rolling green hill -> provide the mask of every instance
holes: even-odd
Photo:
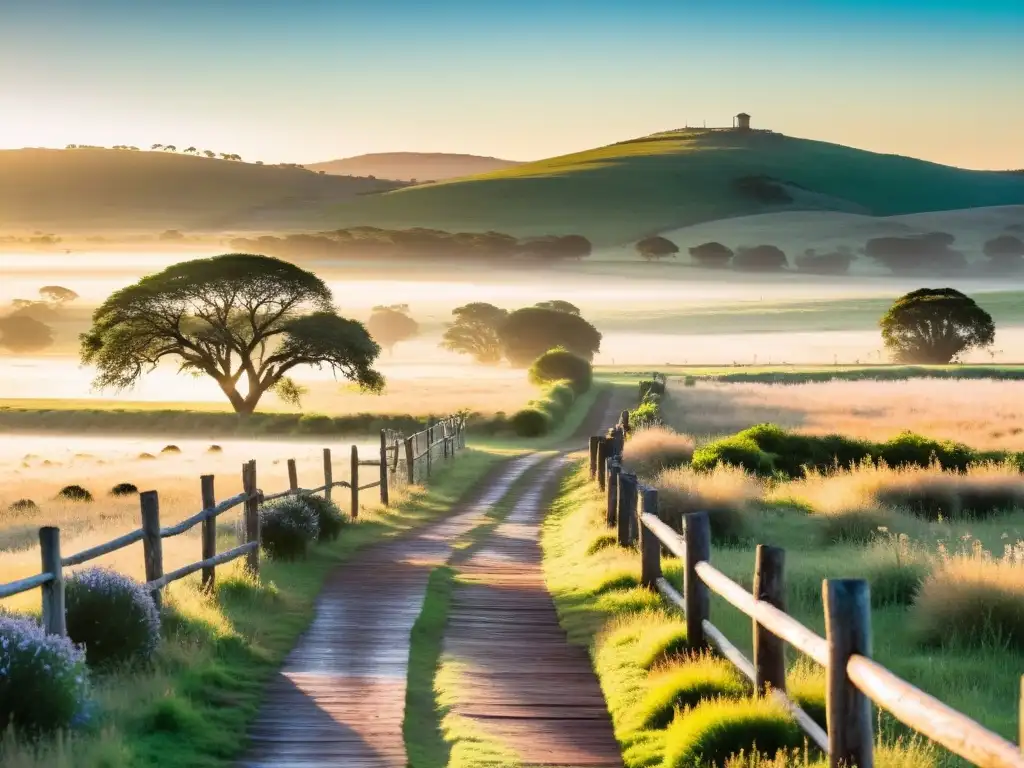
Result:
[[[61,234],[71,231],[205,230],[306,228],[324,207],[359,195],[398,188],[397,182],[318,174],[314,171],[216,159],[174,153],[99,149],[26,149],[0,151],[0,230],[45,230]]]
[[[468,154],[403,152],[366,154],[342,159],[305,165],[313,171],[323,170],[329,174],[372,176],[383,179],[409,180],[444,180],[505,169],[520,164],[513,161]]]
[[[692,130],[662,133],[579,153],[526,164],[470,178],[418,186],[348,202],[325,210],[323,228],[368,225],[387,227],[431,227],[448,230],[495,230],[521,236],[554,233],[581,233],[602,244],[626,243],[650,234],[722,218],[784,210],[824,210],[853,212],[880,216],[986,206],[1024,204],[1024,178],[1020,174],[964,170],[905,157],[879,154],[832,144],[758,131],[713,131]]]

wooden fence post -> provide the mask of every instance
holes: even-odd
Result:
[[[655,534],[644,526],[638,515],[638,525],[641,541],[641,585],[654,590],[657,579],[661,577],[661,543]],[[656,489],[645,487],[639,493],[640,513],[658,516],[658,493]]]
[[[629,410],[623,410],[620,415],[620,424],[622,427],[625,434],[628,434],[630,430]]]
[[[759,695],[767,695],[771,690],[786,691],[786,676],[785,643],[770,631],[753,620],[753,649],[755,673],[755,687]],[[780,548],[758,544],[756,552],[755,571],[752,594],[754,598],[768,603],[781,611],[785,612],[785,592],[784,571],[785,551]]]
[[[599,437],[597,456],[597,469],[596,474],[600,491],[605,491],[606,487],[606,475],[607,461],[609,457],[609,442],[605,437]]]
[[[145,491],[140,494],[141,512],[141,525],[143,533],[143,544],[146,581],[151,582],[163,576],[162,541],[160,534],[159,503],[157,491]],[[161,608],[161,596],[159,588],[151,592],[157,610]]]
[[[415,469],[414,444],[415,436],[406,438],[405,443],[405,448],[407,468],[408,482],[411,485],[415,484]]]
[[[354,520],[358,517],[359,505],[359,464],[358,449],[356,445],[351,446],[351,468],[350,472],[351,496],[351,516]]]
[[[638,495],[638,484],[636,474],[620,470],[619,476],[617,505],[618,509],[617,514],[618,522],[617,537],[619,545],[625,547],[632,545],[635,540],[634,533]]]
[[[260,524],[259,507],[260,501],[257,496],[258,490],[256,464],[255,460],[251,460],[243,466],[243,488],[247,496],[244,508],[245,512],[245,522],[246,542],[257,542],[257,546],[247,554],[246,565],[248,572],[254,577],[258,577],[260,568]]]
[[[693,648],[707,648],[702,622],[709,618],[710,606],[710,597],[708,588],[700,579],[696,572],[697,562],[710,562],[710,532],[709,519],[706,511],[683,515],[683,532],[686,556],[684,567],[684,597],[686,609],[687,642]]]
[[[325,488],[324,493],[325,499],[329,502],[332,498],[333,472],[333,465],[331,452],[331,448],[323,448],[323,459],[324,481]]]
[[[608,458],[607,465],[606,494],[606,501],[607,505],[606,509],[607,525],[610,527],[614,527],[616,523],[618,500],[618,481],[621,468],[618,458]]]
[[[612,442],[613,440],[612,454],[621,459],[624,447],[624,429],[620,426],[615,426],[612,431]]]
[[[428,426],[427,431],[427,449],[426,456],[427,478],[431,478],[432,464],[433,436],[434,431],[432,427]]]
[[[201,559],[206,560],[216,555],[216,518],[212,515],[203,520],[201,531],[202,538],[201,543],[202,550]],[[201,475],[201,497],[203,510],[209,510],[216,506],[214,475]],[[215,566],[207,566],[202,569],[201,583],[203,591],[212,592],[215,584]]]
[[[385,431],[381,429],[380,438],[380,466],[379,470],[380,480],[380,497],[382,505],[386,507],[389,505],[388,470],[387,441]]]
[[[591,481],[595,480],[596,478],[598,463],[598,454],[600,442],[602,438],[598,436],[591,436],[589,444],[589,477]]]
[[[47,526],[39,529],[39,536],[41,551],[41,572],[51,574],[53,579],[42,586],[42,623],[44,631],[48,634],[66,636],[65,592],[60,547],[60,531],[58,527]]]
[[[392,467],[392,474],[397,475],[399,466],[401,447],[401,441],[396,438],[394,442],[394,455]]]
[[[823,586],[828,654],[826,698],[830,768],[873,768],[873,743],[871,702],[849,679],[847,671],[848,661],[852,655],[871,657],[870,593],[867,581],[860,579],[832,579],[824,581]]]
[[[299,488],[297,476],[297,468],[295,459],[287,459],[287,467],[289,484],[289,488],[291,491],[295,491]]]

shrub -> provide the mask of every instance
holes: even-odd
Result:
[[[784,252],[776,246],[768,245],[759,245],[754,247],[740,247],[736,252],[732,260],[732,267],[738,270],[762,272],[784,270],[788,265],[788,261]]]
[[[216,444],[212,444],[207,448],[207,453],[222,453],[223,449],[221,445]]]
[[[568,381],[576,395],[584,393],[590,388],[592,381],[592,366],[587,360],[570,352],[563,347],[556,347],[539,356],[530,367],[528,374],[530,382],[539,386],[559,381]]]
[[[143,585],[126,576],[105,568],[92,568],[75,573],[67,580],[65,593],[68,635],[77,644],[84,646],[87,660],[91,667],[105,667],[126,663],[146,663],[151,659],[158,645],[160,636],[160,619],[152,597]]]
[[[315,493],[302,497],[306,504],[312,508],[316,514],[318,524],[317,541],[331,541],[336,540],[347,522],[341,510],[334,502]]]
[[[534,407],[528,407],[515,413],[510,420],[512,428],[517,436],[530,438],[539,437],[547,433],[551,426],[551,419],[548,414]]]
[[[633,656],[635,662],[641,669],[649,670],[669,660],[684,656],[690,653],[685,624],[681,620],[673,619],[662,622],[652,622],[649,626],[645,626],[641,635],[637,638]]]
[[[667,427],[651,427],[634,431],[623,448],[623,463],[640,477],[650,477],[665,469],[673,468],[688,464],[692,458],[695,448],[694,440],[687,435],[679,434]]]
[[[560,414],[564,414],[571,407],[575,400],[576,395],[573,389],[567,381],[559,381],[549,387],[545,399],[556,403]]]
[[[666,731],[664,763],[665,768],[690,768],[697,765],[721,765],[729,758],[742,750],[748,752],[753,749],[760,753],[773,755],[778,751],[802,747],[805,740],[803,733],[780,703],[770,698],[737,700],[721,699],[704,701],[675,719]]]
[[[137,458],[141,460],[153,460],[157,457],[150,453],[144,452],[139,454]]]
[[[303,415],[298,422],[297,428],[300,433],[307,434],[330,434],[335,431],[335,427],[333,419],[327,415],[314,413]]]
[[[966,445],[949,441],[940,441],[927,438],[909,431],[905,431],[881,444],[878,451],[878,457],[891,467],[910,465],[928,468],[936,459],[944,469],[965,470],[970,463],[976,459],[974,451]]]
[[[110,489],[110,495],[117,497],[129,496],[138,493],[138,488],[134,484],[125,482],[117,484]]]
[[[741,469],[728,466],[721,466],[708,473],[697,473],[688,468],[669,469],[660,473],[652,484],[659,489],[658,516],[675,530],[681,531],[683,515],[699,511],[708,512],[712,540],[718,543],[733,543],[747,539],[751,532],[750,505],[761,498],[764,490],[761,483]]]
[[[738,467],[760,476],[770,477],[774,472],[773,458],[762,451],[752,439],[736,435],[706,444],[694,452],[691,464],[694,470],[706,472],[711,471],[720,466]]]
[[[993,557],[982,549],[979,542],[975,541],[971,550],[950,554],[943,551],[940,563],[922,582],[912,610],[913,626],[920,640],[928,644],[973,647],[988,647],[1024,649],[1024,544],[1008,546],[1001,557]]]
[[[642,380],[639,383],[639,398],[642,402],[650,395],[664,396],[665,392],[665,384],[663,380],[655,378],[656,379]]]
[[[639,406],[629,412],[629,423],[632,430],[640,430],[662,425],[662,419],[660,407],[660,399],[655,395],[648,395]]]
[[[30,736],[68,727],[85,703],[88,689],[84,652],[75,646],[69,638],[46,634],[36,621],[0,613],[0,733],[12,725]]]
[[[165,446],[161,449],[161,453],[177,454],[181,453],[181,449],[178,446],[171,444]]]
[[[636,714],[640,726],[646,728],[663,728],[669,725],[676,709],[695,707],[704,699],[724,697],[741,698],[748,693],[748,687],[730,662],[710,655],[693,657],[652,676],[647,691],[637,707]]]
[[[293,560],[305,556],[310,542],[316,540],[319,534],[319,524],[317,512],[303,498],[291,496],[276,500],[265,505],[260,509],[261,529],[261,536],[264,548],[271,559]]]
[[[24,499],[19,499],[10,504],[8,508],[10,512],[26,512],[37,511],[39,507],[32,499],[22,498]]]
[[[716,268],[723,268],[728,266],[730,260],[733,256],[733,251],[729,248],[721,243],[712,241],[695,246],[688,249],[690,255],[701,267]]]
[[[66,486],[59,491],[58,498],[78,502],[93,502],[93,496],[91,492],[79,485],[74,484]]]

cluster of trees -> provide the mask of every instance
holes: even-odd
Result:
[[[298,234],[279,237],[239,238],[231,240],[230,246],[239,251],[254,251],[288,259],[300,259],[312,257],[353,258],[375,257],[492,260],[503,260],[517,258],[547,261],[584,258],[590,255],[592,246],[588,239],[579,235],[551,236],[523,239],[497,232],[451,232],[424,228],[389,230],[372,227],[355,227],[314,234]]]
[[[55,319],[64,307],[78,298],[77,293],[60,285],[45,286],[39,290],[39,299],[14,299],[7,314],[0,316],[0,348],[16,354],[27,354],[41,351],[54,344],[54,331],[48,323]]]
[[[960,292],[950,288],[933,289],[923,288],[911,292],[897,299],[880,321],[883,343],[895,362],[921,364],[946,364],[957,360],[969,350],[988,348],[994,343],[995,327],[992,317],[972,299]]]
[[[580,315],[580,310],[568,302],[557,300],[511,311],[481,302],[467,304],[453,310],[453,321],[444,332],[441,346],[454,352],[471,355],[476,362],[487,365],[496,365],[506,360],[515,367],[527,367],[548,350],[561,348],[589,362],[600,349],[602,335]]]
[[[225,160],[242,161],[242,156],[232,153],[217,153],[210,150],[200,150],[193,146],[181,150],[183,154],[201,155],[211,159],[218,157]],[[150,150],[157,151],[178,152],[177,145],[158,144],[151,145]],[[78,144],[68,144],[65,148],[70,150],[77,149],[108,149],[105,147],[96,145]],[[125,151],[139,151],[140,147],[125,145],[114,145],[109,149]]]
[[[760,272],[777,271],[787,269],[789,264],[786,254],[776,246],[766,244],[750,247],[740,247],[734,250],[718,242],[713,241],[689,248],[689,254],[700,267],[720,269],[731,268],[738,270]],[[678,246],[672,241],[659,235],[641,240],[636,245],[637,252],[647,261],[656,261],[666,258],[674,258],[679,252]],[[803,271],[816,271],[824,263],[821,258],[812,252],[797,259],[797,268]],[[847,271],[849,264],[848,260],[842,271]]]

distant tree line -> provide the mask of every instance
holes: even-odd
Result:
[[[440,230],[419,228],[402,230],[387,230],[374,227],[357,227],[314,234],[298,234],[279,237],[237,238],[230,241],[231,248],[237,251],[260,253],[287,259],[298,259],[314,257],[343,258],[387,257],[400,258],[430,258],[485,261],[519,259],[549,262],[570,259],[580,260],[590,255],[593,246],[588,239],[579,235],[558,235],[520,239],[510,235],[496,232],[477,233],[465,232],[453,233]]]

